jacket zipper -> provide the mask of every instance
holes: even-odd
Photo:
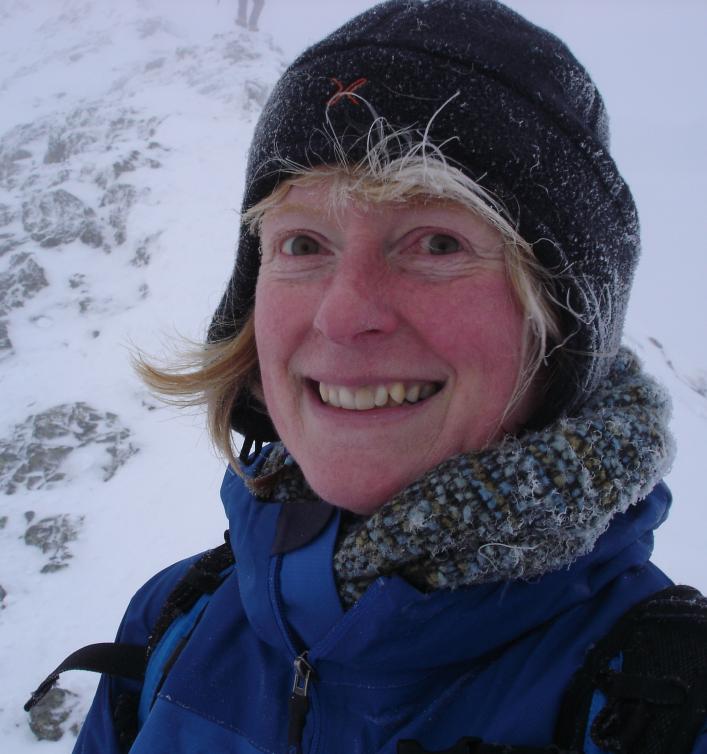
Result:
[[[301,754],[302,737],[309,708],[309,689],[310,679],[314,679],[316,675],[312,667],[307,660],[308,651],[304,651],[294,659],[294,677],[292,690],[288,704],[288,751],[294,754]]]
[[[284,614],[279,582],[279,572],[283,557],[279,554],[271,566],[270,577],[270,591],[276,612],[276,617],[286,642],[295,657],[293,662],[294,672],[293,685],[288,701],[288,745],[287,754],[302,754],[302,738],[310,707],[311,691],[310,683],[316,679],[316,673],[308,660],[309,649],[302,649],[301,645],[297,647],[298,643],[291,631]]]

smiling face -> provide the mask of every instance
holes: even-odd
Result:
[[[461,205],[445,203],[352,203],[333,212],[326,180],[311,187],[293,186],[278,204],[264,213],[261,229],[262,260],[256,292],[255,333],[266,406],[277,431],[314,491],[333,504],[360,513],[370,513],[434,466],[459,453],[476,450],[518,428],[531,412],[533,401],[530,390],[508,410],[524,359],[525,318],[505,274],[503,240],[499,232]]]

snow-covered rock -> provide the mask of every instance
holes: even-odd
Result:
[[[100,247],[103,241],[102,236],[95,223],[95,212],[70,192],[60,188],[45,192],[35,194],[22,204],[22,220],[24,229],[32,240],[45,247],[52,247],[68,244],[78,238],[87,245]]]
[[[25,302],[49,285],[47,281],[44,269],[37,263],[35,255],[25,252],[13,255],[5,272],[0,273],[0,315],[6,314],[12,309],[24,306]]]
[[[78,732],[80,721],[72,719],[79,701],[77,694],[57,686],[50,690],[43,700],[32,709],[29,714],[29,727],[39,741],[55,742],[60,740],[68,730],[75,736]]]
[[[73,556],[68,545],[77,538],[83,522],[83,517],[76,517],[66,514],[45,517],[38,521],[34,522],[34,513],[31,512],[30,524],[25,532],[24,537],[25,544],[39,548],[43,554],[48,555],[48,560],[41,568],[41,573],[51,573],[67,567],[69,561]]]
[[[130,440],[131,432],[121,424],[116,414],[109,412],[100,412],[85,403],[55,405],[28,418],[13,428],[9,436],[0,440],[0,490],[6,494],[14,494],[22,489],[33,490],[69,483],[77,473],[89,473],[96,465],[103,481],[108,482],[138,449]],[[83,454],[87,460],[80,464],[76,458]],[[95,453],[95,446],[102,452]]]

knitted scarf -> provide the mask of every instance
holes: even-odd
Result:
[[[671,406],[666,392],[641,370],[638,360],[629,350],[620,350],[607,377],[575,416],[561,418],[543,429],[508,437],[486,449],[455,456],[435,467],[393,497],[374,514],[367,517],[344,513],[333,562],[339,593],[344,605],[350,607],[377,577],[397,573],[424,591],[520,578],[531,579],[566,566],[591,550],[614,516],[644,497],[670,468],[674,447],[667,425]],[[272,451],[253,487],[257,494],[279,502],[318,498],[280,443]]]

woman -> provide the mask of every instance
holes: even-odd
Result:
[[[250,152],[238,261],[197,366],[187,372],[140,367],[151,384],[169,395],[207,403],[212,435],[230,461],[222,489],[236,564],[207,602],[192,632],[171,656],[153,704],[143,705],[133,752],[368,752],[455,751],[550,751],[557,727],[576,724],[560,703],[590,650],[631,607],[671,584],[649,561],[653,530],[666,516],[671,496],[660,480],[672,460],[667,398],[619,342],[638,246],[638,225],[633,201],[609,154],[604,103],[587,74],[560,41],[492,0],[393,0],[373,8],[303,54],[281,78],[262,114]],[[140,684],[105,676],[77,745],[77,752],[119,752],[123,702]],[[118,635],[121,641],[144,646],[175,587],[195,558],[158,573],[133,599]],[[609,690],[598,700],[580,743],[586,751],[644,751],[661,736],[612,719]],[[685,751],[707,752],[701,716]],[[233,447],[233,429],[246,437],[239,459]]]

